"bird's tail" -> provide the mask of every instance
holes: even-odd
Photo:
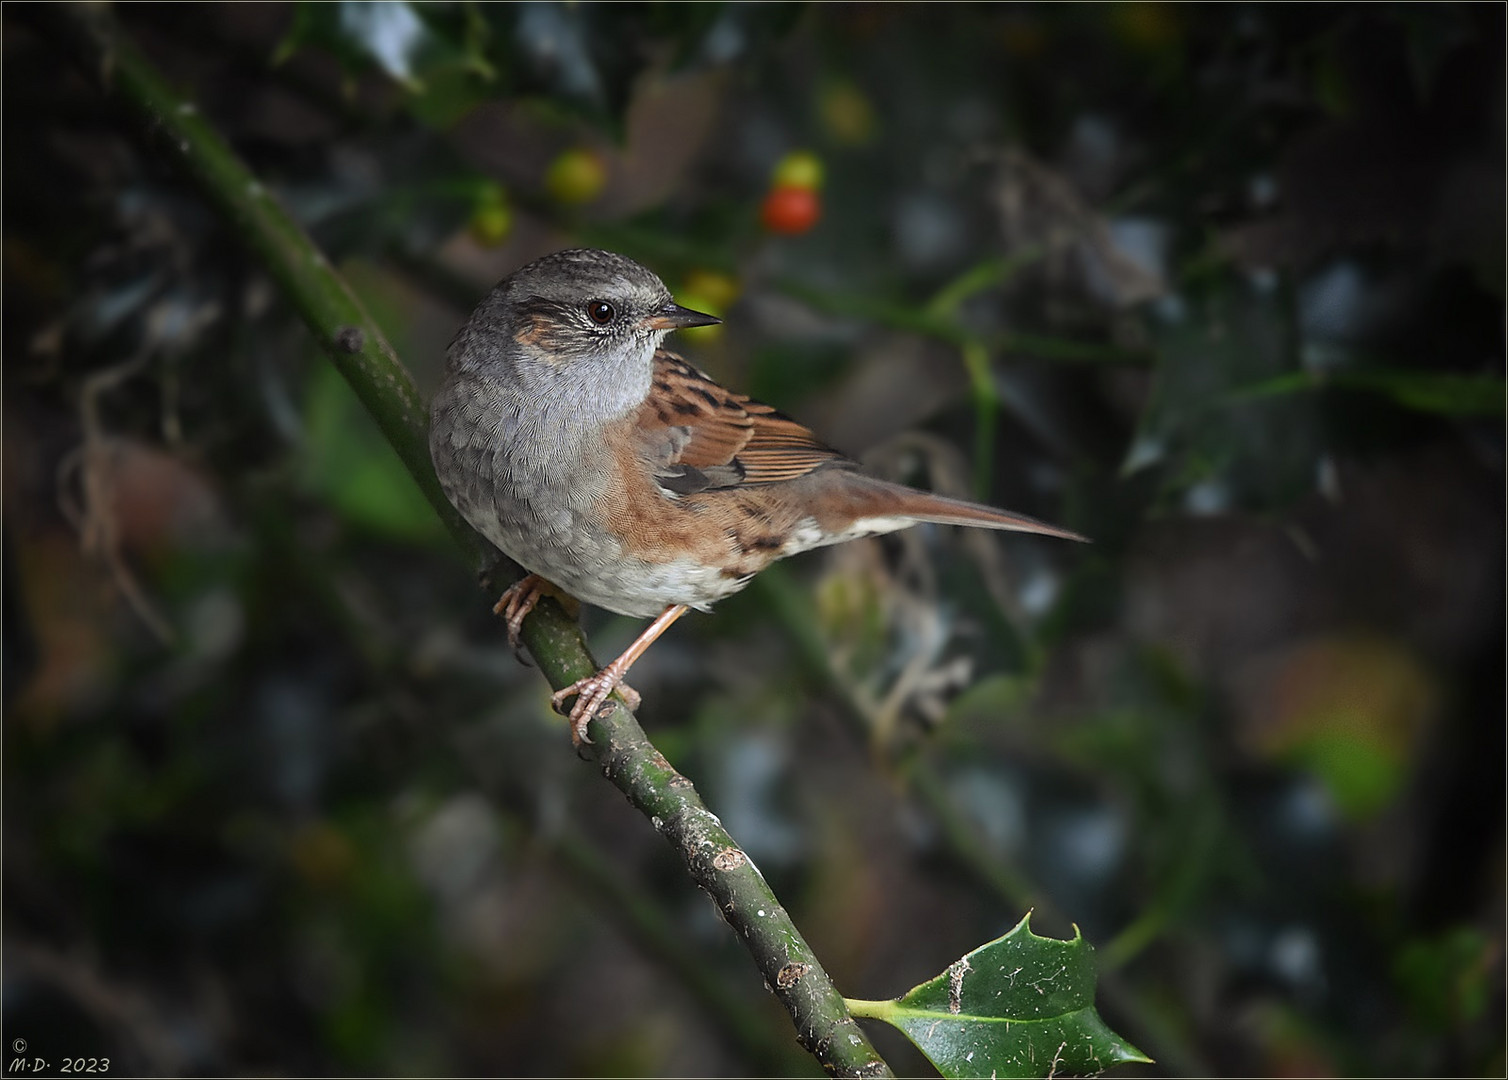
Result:
[[[853,533],[886,532],[917,522],[927,522],[1039,534],[1082,542],[1089,542],[1085,536],[1026,515],[1001,510],[984,505],[950,498],[851,472],[844,477],[844,510],[851,515]]]
[[[911,497],[902,503],[902,512],[920,522],[980,527],[1045,535],[1087,543],[1089,539],[1072,531],[1023,514],[1005,511],[984,505],[913,490]]]

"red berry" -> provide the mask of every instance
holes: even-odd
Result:
[[[789,235],[797,235],[809,231],[819,220],[821,212],[820,200],[816,191],[808,187],[778,186],[768,191],[761,208],[761,219],[765,228],[771,232]]]

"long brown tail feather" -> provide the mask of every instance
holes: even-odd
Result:
[[[1082,542],[1089,542],[1087,538],[1070,530],[1044,522],[1026,515],[1003,511],[987,506],[951,499],[917,491],[915,497],[902,507],[902,512],[921,521],[1040,534]]]
[[[918,521],[1039,534],[1081,542],[1090,542],[1088,538],[1067,529],[1044,522],[1026,515],[1004,511],[980,504],[949,498],[900,485],[864,477],[866,492],[852,489],[852,494],[865,502],[865,495],[872,497],[883,491],[884,514],[875,516],[901,516],[913,518]]]

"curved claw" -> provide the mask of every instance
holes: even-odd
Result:
[[[554,711],[570,718],[573,746],[593,742],[586,734],[586,727],[594,717],[598,717],[615,690],[631,712],[636,711],[641,703],[641,695],[621,680],[621,674],[613,672],[610,666],[552,694],[551,702]],[[574,696],[577,700],[568,711],[565,707],[565,702]]]
[[[641,700],[640,695],[622,681],[630,667],[657,638],[687,610],[686,605],[671,605],[664,610],[617,659],[594,674],[580,680],[552,695],[552,704],[557,712],[565,713],[564,702],[574,695],[578,699],[569,711],[573,743],[578,749],[582,743],[591,741],[586,735],[587,726],[615,689],[631,712],[637,710]]]
[[[492,609],[495,614],[505,619],[509,644],[520,662],[525,662],[522,655],[521,629],[523,621],[532,611],[542,597],[554,593],[555,589],[548,581],[532,573],[507,588]]]

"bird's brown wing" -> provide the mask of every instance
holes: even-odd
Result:
[[[709,490],[789,481],[821,469],[853,469],[856,463],[821,442],[806,428],[767,405],[726,389],[673,353],[662,350],[656,353],[652,388],[639,413],[637,425],[658,484],[678,496]]]

